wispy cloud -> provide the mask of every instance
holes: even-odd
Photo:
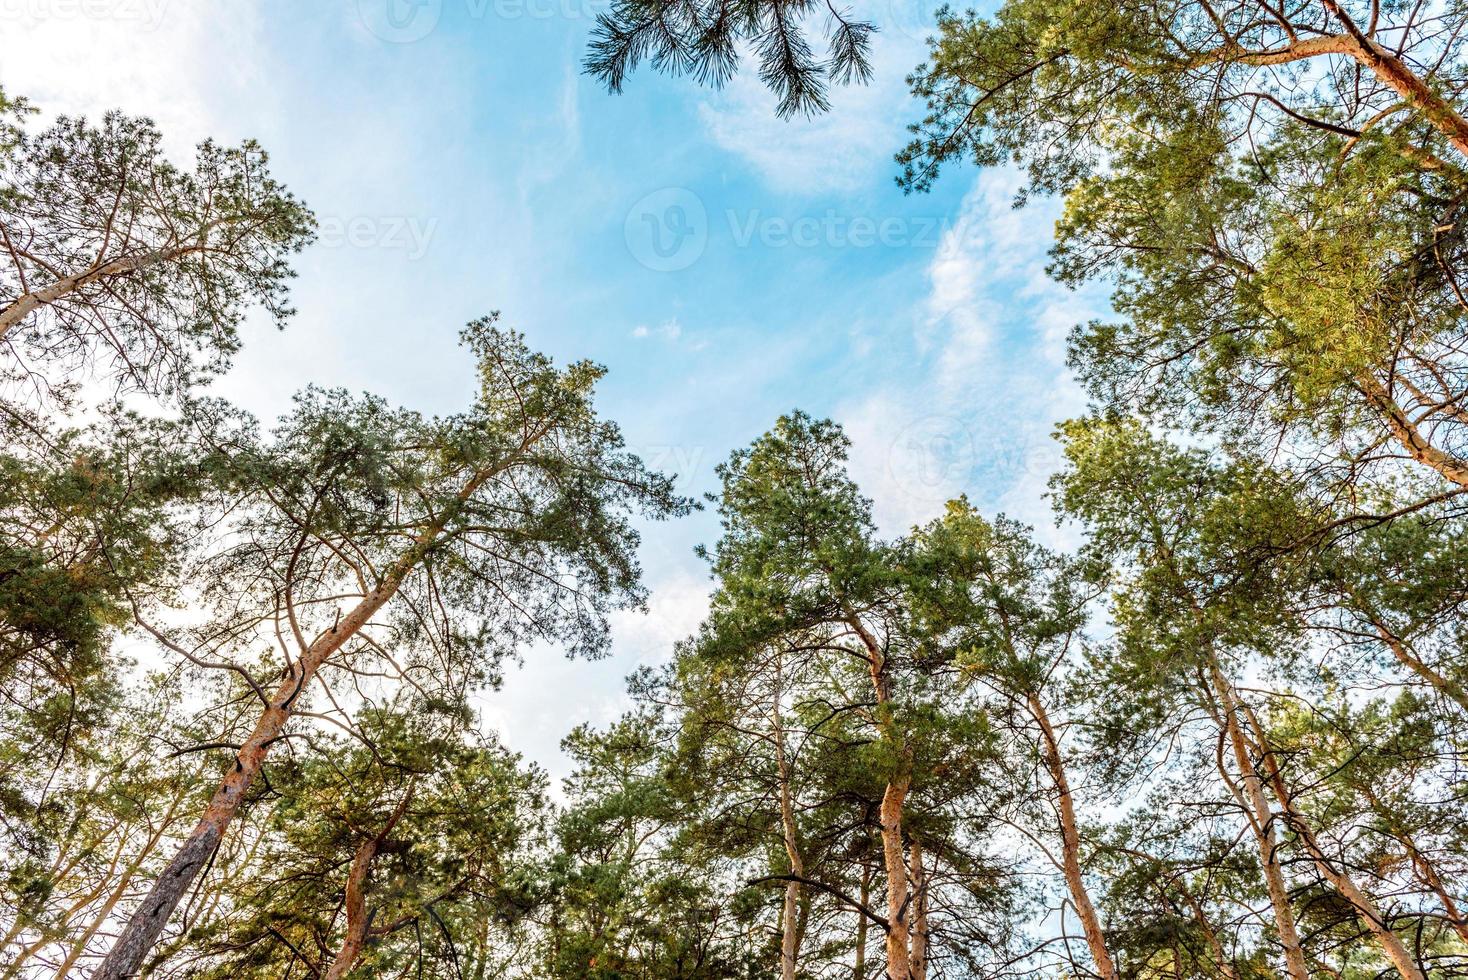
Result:
[[[907,35],[878,33],[873,42],[873,62],[876,80],[872,85],[833,86],[830,91],[832,110],[812,119],[780,119],[775,115],[776,98],[758,78],[756,62],[746,53],[741,71],[722,92],[713,95],[698,107],[707,134],[722,149],[744,160],[770,188],[785,194],[848,193],[891,181],[893,153],[900,147],[911,104],[901,80],[921,58],[923,48]]]
[[[676,318],[669,318],[657,326],[637,325],[631,332],[631,336],[635,339],[657,338],[671,343],[679,340],[683,332],[682,326]]]
[[[929,292],[913,314],[911,353],[920,366],[921,383],[881,387],[847,403],[839,414],[854,442],[853,470],[873,500],[879,522],[886,533],[898,533],[939,514],[945,501],[963,493],[990,510],[1000,509],[1051,534],[1050,509],[1044,498],[1045,483],[1061,462],[1051,433],[1056,422],[1081,412],[1085,398],[1064,366],[1064,338],[1072,325],[1097,315],[1105,306],[1097,292],[1075,293],[1051,281],[1043,272],[1058,205],[1041,199],[1018,211],[1011,206],[1021,178],[1010,171],[990,170],[980,173],[928,267]]]

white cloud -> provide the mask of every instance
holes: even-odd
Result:
[[[621,611],[611,615],[613,654],[596,662],[573,661],[546,645],[526,653],[522,668],[507,671],[502,689],[481,695],[478,705],[485,725],[499,733],[505,743],[544,766],[556,782],[569,773],[570,764],[558,745],[574,726],[585,721],[600,727],[610,723],[630,707],[623,679],[641,665],[662,663],[670,658],[675,643],[693,633],[707,613],[711,583],[687,570],[678,570],[649,582],[651,596],[647,612]]]
[[[632,658],[639,664],[662,662],[668,658],[676,642],[693,634],[707,613],[709,606],[710,582],[686,569],[681,569],[651,584],[651,598],[646,612],[622,611],[614,614],[611,621],[614,641],[617,645],[619,658]]]
[[[929,292],[913,316],[912,356],[922,365],[922,384],[880,388],[844,406],[837,414],[853,440],[852,471],[874,501],[876,518],[885,533],[894,534],[940,514],[945,501],[963,492],[988,511],[1000,510],[1036,526],[1044,538],[1060,546],[1072,540],[1054,532],[1044,486],[1062,462],[1052,435],[1054,423],[1083,411],[1084,396],[1064,366],[1064,340],[1070,328],[1104,308],[1096,292],[1075,293],[1049,280],[1044,271],[1057,204],[1039,199],[1018,212],[1011,206],[1021,178],[1012,171],[987,170],[979,174],[928,268]]]
[[[562,79],[560,97],[556,112],[545,117],[534,132],[526,133],[518,147],[519,169],[517,182],[522,206],[531,207],[533,193],[548,186],[562,188],[564,172],[576,165],[581,152],[582,142],[578,92],[578,75],[573,66],[568,64]]]
[[[631,332],[631,336],[635,339],[646,339],[655,337],[672,344],[679,340],[683,332],[680,322],[675,318],[669,318],[657,326],[638,325]]]
[[[187,159],[197,142],[210,135],[230,143],[251,133],[235,133],[229,115],[218,110],[225,96],[248,93],[260,102],[271,98],[262,44],[259,11],[253,2],[206,6],[162,0],[105,0],[90,4],[7,3],[5,85],[11,95],[26,95],[48,116],[61,113],[94,117],[115,108],[156,119],[170,154]]]

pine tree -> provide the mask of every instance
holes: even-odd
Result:
[[[150,120],[111,112],[97,124],[64,116],[37,134],[23,124],[29,105],[0,96],[0,237],[5,261],[0,264],[0,382],[7,400],[30,406],[57,397],[63,404],[88,380],[175,398],[186,395],[196,382],[223,369],[238,346],[238,328],[249,307],[259,305],[280,325],[291,313],[285,289],[292,274],[286,260],[310,241],[314,219],[269,173],[267,154],[253,141],[229,149],[209,141],[200,144],[192,169],[182,169],[164,157],[159,133]]]
[[[584,362],[559,370],[490,320],[471,325],[464,337],[480,361],[480,388],[474,408],[458,416],[434,420],[341,392],[308,391],[269,440],[241,427],[225,450],[238,480],[231,524],[198,569],[214,616],[182,637],[147,622],[148,629],[179,658],[234,672],[258,702],[258,716],[195,827],[137,909],[95,977],[122,979],[138,969],[189,886],[218,846],[276,747],[319,692],[335,707],[329,679],[388,669],[411,681],[420,675],[456,696],[493,676],[499,661],[536,637],[559,640],[572,653],[595,654],[605,646],[607,611],[643,601],[629,512],[657,518],[687,510],[664,477],[649,472],[624,448],[615,426],[597,417],[590,398],[603,369]],[[263,672],[242,653],[272,643],[276,657]]]

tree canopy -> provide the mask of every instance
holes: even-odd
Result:
[[[115,113],[37,127],[23,98],[0,101],[0,727],[0,977],[516,977],[678,980],[1437,978],[1468,975],[1468,589],[1468,411],[1462,206],[1468,169],[1463,6],[1302,0],[1292,5],[1007,0],[989,14],[944,9],[911,90],[927,106],[898,162],[900,185],[920,193],[962,162],[1023,171],[1019,206],[1040,194],[1063,199],[1049,272],[1063,284],[1106,283],[1112,312],[1071,331],[1070,364],[1092,400],[1056,430],[1062,460],[1048,485],[1058,537],[957,496],[910,528],[880,529],[842,425],[795,408],[727,454],[708,499],[718,530],[696,553],[711,581],[699,626],[632,673],[621,709],[565,703],[567,778],[558,786],[476,711],[476,696],[528,654],[605,655],[615,614],[648,606],[638,551],[645,523],[686,516],[696,505],[642,460],[599,406],[600,364],[554,361],[490,314],[461,333],[476,374],[459,413],[433,417],[374,395],[309,386],[270,424],[204,389],[230,362],[249,311],[287,319],[291,257],[311,239],[312,215],[272,176],[259,146],[202,144],[189,167],[168,160],[152,122]],[[598,19],[585,68],[616,91],[640,64],[721,85],[749,53],[785,115],[824,111],[830,84],[865,80],[872,23],[810,4],[618,0]]]

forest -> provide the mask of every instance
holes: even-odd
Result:
[[[1264,980],[1468,977],[1468,5],[1458,0],[1007,0],[984,13],[943,7],[906,86],[921,111],[887,176],[919,196],[962,169],[1013,167],[1024,176],[1016,207],[1061,201],[1047,273],[1062,286],[1107,291],[1109,315],[1069,326],[1067,361],[1089,404],[1058,427],[1044,504],[1078,544],[1055,548],[1026,523],[957,496],[901,535],[883,535],[851,464],[855,433],[796,404],[720,457],[715,493],[691,494],[632,447],[598,401],[605,367],[542,354],[532,325],[487,309],[459,335],[474,381],[448,415],[326,386],[303,389],[281,418],[261,419],[217,393],[253,317],[296,332],[292,280],[319,223],[257,143],[204,142],[182,159],[145,116],[44,117],[25,91],[0,96],[0,978],[383,978]],[[753,71],[795,128],[874,75],[870,46],[884,23],[811,0],[610,0],[572,70],[592,77],[603,99],[637,100],[655,85],[715,87]],[[480,718],[473,699],[547,647],[581,661],[606,654],[612,618],[650,602],[638,548],[648,528],[698,512],[716,517],[718,533],[697,551],[712,594],[698,629],[627,679],[627,713],[607,726],[567,709],[563,783]]]

